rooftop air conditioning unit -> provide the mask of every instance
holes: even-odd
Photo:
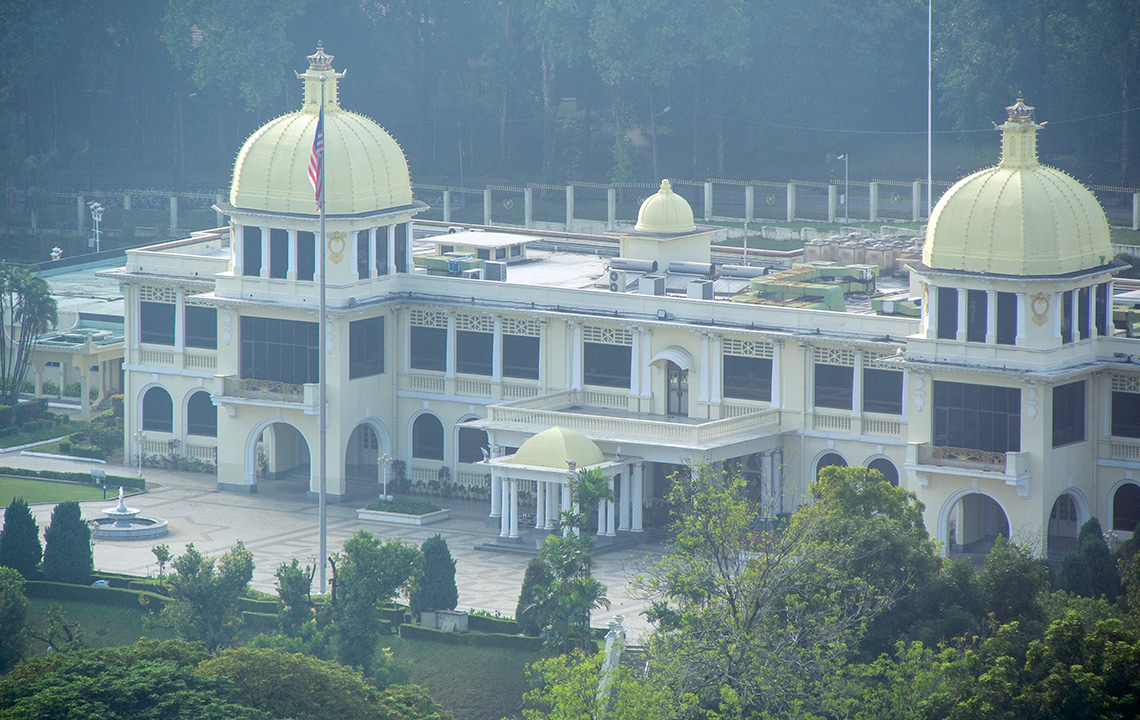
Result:
[[[686,287],[686,297],[691,299],[714,300],[714,282],[709,280],[695,280],[688,283]]]
[[[505,282],[507,279],[507,265],[505,262],[493,261],[486,261],[484,264],[484,272],[483,277],[488,280]]]
[[[656,275],[646,275],[638,279],[638,293],[644,295],[653,295],[660,296],[665,294],[665,277]]]
[[[609,273],[609,290],[612,292],[626,292],[628,285],[627,272],[619,270],[611,270]]]
[[[460,273],[462,278],[476,280],[483,279],[483,269],[479,268],[474,268],[470,269],[464,270]]]

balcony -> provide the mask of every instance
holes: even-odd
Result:
[[[319,388],[318,384],[294,384],[275,381],[239,378],[232,375],[215,377],[221,386],[214,394],[220,395],[222,401],[226,403],[268,406],[291,407],[302,409],[308,413],[314,412],[318,402]]]
[[[158,367],[212,372],[217,368],[217,352],[208,350],[187,349],[181,352],[176,352],[173,347],[158,345],[143,345],[139,348],[137,358],[139,364],[148,367]]]
[[[919,464],[941,467],[951,467],[978,470],[985,472],[1005,473],[1007,464],[1006,454],[973,449],[944,446],[923,445],[919,445]]]
[[[908,444],[906,470],[917,475],[920,487],[929,487],[930,475],[948,475],[960,477],[1001,479],[1006,485],[1016,486],[1018,497],[1028,498],[1030,476],[1028,464],[1028,453],[1011,451],[1004,453],[912,442]]]
[[[1135,463],[1140,462],[1140,439],[1113,436],[1109,441],[1100,441],[1098,456],[1099,460],[1107,460],[1120,462]]]
[[[486,424],[493,427],[532,433],[556,426],[575,430],[593,438],[614,442],[646,443],[697,449],[706,449],[728,445],[741,440],[780,433],[781,412],[777,409],[763,409],[733,417],[715,420],[681,417],[667,417],[629,411],[628,394],[606,392],[565,390],[537,397],[489,406]]]

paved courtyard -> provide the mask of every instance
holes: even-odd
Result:
[[[256,495],[217,492],[214,475],[143,468],[149,491],[130,498],[127,505],[142,509],[142,515],[163,517],[169,521],[169,535],[162,539],[123,542],[98,540],[94,543],[94,565],[101,570],[145,575],[159,572],[150,547],[166,542],[176,556],[189,544],[215,558],[240,540],[252,551],[256,565],[252,586],[273,593],[275,568],[295,557],[304,565],[313,563],[319,549],[317,501],[307,499],[304,484],[284,481],[262,482]],[[357,520],[355,509],[369,502],[368,488],[360,488],[355,501],[327,506],[328,552],[336,552],[351,534],[362,528],[380,537],[399,537],[416,544],[437,533],[443,534],[457,563],[459,609],[473,608],[513,616],[528,556],[474,550],[477,546],[496,538],[499,530],[486,527],[487,502],[446,499],[442,504],[452,510],[451,520],[424,527],[393,525]],[[640,613],[648,604],[632,592],[632,578],[663,552],[660,545],[643,545],[596,556],[595,576],[607,586],[611,609],[593,614],[593,625],[602,626],[615,615],[625,615],[625,624],[635,639],[648,627]],[[83,471],[90,463],[9,453],[0,456],[0,466]],[[85,518],[101,517],[101,510],[115,503],[110,499],[82,503]],[[47,527],[53,505],[36,505],[31,507],[42,530]],[[107,475],[134,475],[138,472],[130,466],[106,465]]]

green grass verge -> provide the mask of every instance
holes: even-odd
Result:
[[[20,432],[0,437],[0,447],[6,448],[15,447],[35,442],[44,441],[78,432],[87,428],[89,423],[69,421],[33,432]]]
[[[433,698],[459,718],[466,720],[498,720],[519,715],[523,694],[529,687],[525,671],[526,665],[541,658],[538,653],[507,649],[452,645],[410,640],[392,636],[381,641],[381,645],[389,647],[397,661],[412,662],[411,683],[423,686]]]
[[[1135,231],[1128,229],[1116,228],[1110,230],[1111,241],[1115,244],[1128,245],[1140,245],[1140,231]]]
[[[68,482],[35,480],[0,476],[0,504],[6,506],[12,498],[21,497],[29,504],[70,501],[68,500],[85,501],[103,499],[103,493],[101,488]],[[108,502],[113,496],[117,498],[117,491],[113,492],[109,488],[107,496]]]
[[[46,624],[46,616],[49,606],[55,602],[62,607],[65,620],[69,623],[78,622],[90,647],[112,647],[130,644],[143,637],[166,639],[176,637],[172,631],[154,626],[148,628],[144,624],[145,613],[140,609],[134,609],[72,601],[55,601],[33,598],[29,598],[29,624],[35,633],[42,636],[42,630]],[[41,654],[47,650],[43,642],[34,641],[31,646],[34,654]]]

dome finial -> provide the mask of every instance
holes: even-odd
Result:
[[[1016,101],[1013,105],[1006,107],[1007,114],[1009,122],[1024,123],[1034,123],[1033,115],[1035,108],[1032,106],[1027,106],[1023,101],[1022,93],[1019,91]]]
[[[317,71],[332,71],[332,63],[334,56],[325,54],[322,42],[318,41],[318,46],[315,53],[306,57],[310,63],[309,69]]]

